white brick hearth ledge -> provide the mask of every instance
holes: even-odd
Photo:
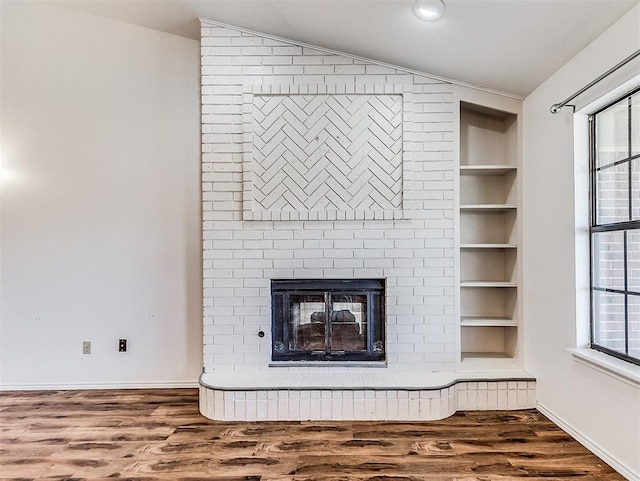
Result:
[[[367,373],[360,372],[325,375],[318,373],[263,373],[257,374],[231,373],[204,373],[200,379],[200,412],[210,419],[227,421],[304,420],[389,420],[404,421],[444,419],[459,410],[528,409],[536,406],[536,380],[523,371],[462,373],[448,372]]]

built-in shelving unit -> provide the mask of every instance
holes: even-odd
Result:
[[[519,363],[520,339],[519,298],[518,167],[518,113],[460,101],[459,147],[460,163],[459,173],[460,265],[460,362],[463,368],[491,369],[510,368]]]

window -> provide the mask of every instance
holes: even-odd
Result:
[[[595,113],[590,116],[591,140],[591,297],[592,301],[591,330],[591,347],[640,365],[640,88]]]

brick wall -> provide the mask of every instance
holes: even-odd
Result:
[[[388,67],[202,22],[202,163],[204,268],[204,362],[206,371],[311,370],[315,368],[270,367],[270,280],[305,278],[385,278],[387,282],[387,353],[389,370],[454,370],[454,217],[453,107],[451,85]],[[403,191],[406,209],[399,215],[339,212],[311,216],[301,215],[292,220],[247,220],[243,210],[247,171],[246,161],[247,115],[243,110],[248,85],[259,85],[262,92],[292,91],[303,85],[306,92],[321,91],[328,84],[337,92],[371,93],[385,90],[384,86],[401,85],[412,96],[403,116]],[[259,329],[268,334],[263,339],[257,335]],[[324,373],[339,368],[322,368]]]

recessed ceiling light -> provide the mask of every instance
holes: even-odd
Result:
[[[442,0],[416,0],[414,7],[414,12],[420,19],[430,21],[434,21],[442,17],[445,10],[445,6]]]

